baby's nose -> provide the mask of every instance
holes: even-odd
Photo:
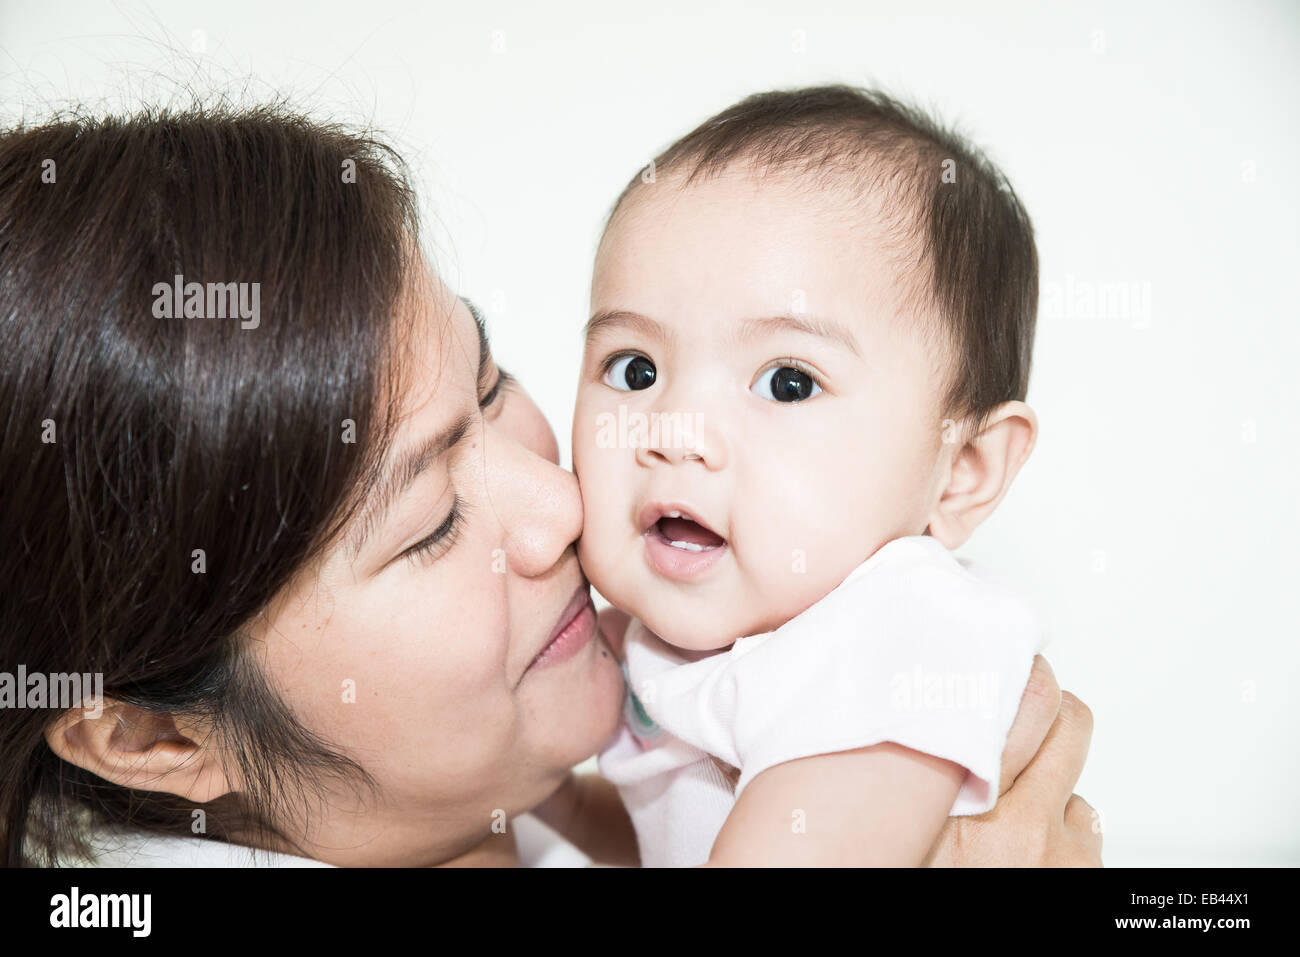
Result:
[[[684,451],[675,449],[671,447],[638,447],[638,452],[644,452],[648,464],[650,460],[658,460],[666,463],[673,464],[694,460],[705,461],[704,456],[695,451],[688,450]]]
[[[706,428],[700,416],[695,416],[692,421],[685,423],[653,423],[650,430],[636,446],[637,461],[644,466],[665,465],[681,465],[698,461],[711,471],[726,467],[725,443],[720,434]]]

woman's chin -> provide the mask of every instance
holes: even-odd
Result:
[[[546,723],[545,727],[534,727],[534,739],[556,762],[567,767],[581,762],[599,751],[616,731],[623,709],[625,687],[619,663],[602,639],[597,638],[590,647],[574,658],[539,676],[528,691],[527,712]]]

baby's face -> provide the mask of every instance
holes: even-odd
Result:
[[[868,225],[873,215],[847,207],[848,197],[782,176],[759,181],[737,169],[685,188],[671,177],[641,186],[626,202],[604,237],[595,262],[591,314],[573,426],[573,459],[584,499],[585,527],[578,549],[582,565],[597,590],[675,646],[699,651],[726,647],[740,637],[774,629],[818,600],[882,545],[897,537],[924,532],[941,483],[943,360],[906,302],[900,242]]]

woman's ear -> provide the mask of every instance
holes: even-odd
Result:
[[[1011,401],[998,406],[988,418],[983,430],[978,435],[958,437],[961,444],[950,454],[947,477],[929,517],[929,533],[949,549],[955,549],[968,540],[975,528],[991,514],[1008,490],[1018,472],[1033,450],[1038,430],[1036,414],[1023,401]]]
[[[139,790],[170,793],[196,803],[205,803],[234,790],[214,748],[209,745],[210,734],[197,723],[179,724],[171,715],[154,713],[107,698],[98,717],[76,707],[64,713],[46,730],[45,737],[51,749],[63,760],[87,770],[115,784]]]

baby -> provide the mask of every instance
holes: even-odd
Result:
[[[832,87],[755,95],[727,109],[672,145],[628,185],[615,206],[598,249],[573,431],[573,460],[586,508],[579,557],[595,589],[634,617],[624,639],[629,692],[625,724],[600,757],[601,772],[618,786],[636,828],[643,864],[920,864],[948,815],[983,813],[997,801],[1001,752],[1042,637],[1032,615],[1012,591],[950,555],[997,506],[1033,448],[1038,423],[1025,399],[1037,300],[1037,257],[1027,215],[1001,173],[972,148],[919,113],[875,92]],[[748,838],[739,843],[728,824],[743,820]],[[845,841],[849,819],[864,845]]]

